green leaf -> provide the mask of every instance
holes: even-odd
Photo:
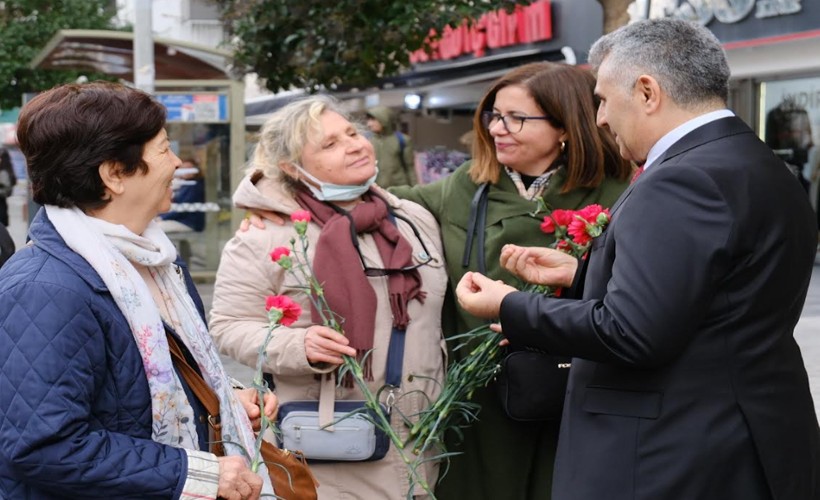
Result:
[[[10,108],[21,105],[23,93],[42,91],[61,83],[75,81],[82,73],[90,79],[113,79],[109,76],[77,71],[31,70],[28,65],[56,32],[61,29],[113,29],[112,19],[115,13],[111,8],[111,2],[107,0],[57,0],[53,1],[33,0],[6,0],[0,12],[0,92],[0,108]]]
[[[478,2],[471,0],[407,0],[400,2],[385,2],[381,0],[215,0],[232,38],[241,41],[235,47],[235,70],[241,74],[255,72],[266,81],[267,86],[271,91],[285,90],[294,87],[306,87],[312,91],[333,85],[362,87],[374,85],[380,78],[395,75],[407,66],[409,53],[424,47],[431,28],[440,33],[447,24],[456,25],[468,18],[477,19],[485,12],[529,4],[529,0],[489,0]]]

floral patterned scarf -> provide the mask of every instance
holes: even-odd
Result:
[[[100,276],[128,322],[141,356],[150,391],[153,417],[152,440],[163,444],[193,450],[199,449],[197,432],[191,407],[172,363],[163,320],[178,334],[194,358],[205,380],[218,396],[225,452],[229,455],[245,455],[245,450],[253,450],[254,435],[245,411],[234,395],[231,384],[207,329],[188,291],[182,274],[173,263],[176,253],[174,246],[157,224],[152,221],[142,235],[136,235],[124,226],[87,216],[77,208],[68,209],[45,205],[47,215],[68,247],[85,259]],[[148,286],[131,262],[147,267],[163,298],[169,317],[163,318]],[[273,492],[267,474],[261,474],[264,482],[263,491]]]

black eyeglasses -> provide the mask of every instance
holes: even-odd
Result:
[[[398,273],[408,272],[419,268],[430,263],[433,259],[420,234],[416,226],[407,218],[395,213],[388,205],[388,211],[390,216],[401,220],[408,224],[421,245],[423,253],[418,256],[424,260],[416,264],[399,268],[375,268],[367,266],[360,250],[357,232],[352,218],[350,214],[339,207],[334,206],[335,210],[349,219],[351,236],[353,245],[360,259],[363,269],[365,275],[369,277],[380,277]]]
[[[524,123],[528,120],[543,120],[552,121],[552,118],[548,116],[530,116],[514,114],[504,115],[490,111],[485,111],[481,113],[481,120],[484,127],[490,130],[500,120],[503,124],[504,128],[511,134],[519,133],[523,129]]]

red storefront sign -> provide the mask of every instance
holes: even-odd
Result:
[[[432,43],[432,51],[429,55],[422,49],[410,53],[410,62],[414,64],[437,60],[447,60],[471,53],[475,57],[483,57],[487,48],[497,48],[549,40],[552,38],[552,30],[550,0],[538,0],[527,6],[518,6],[511,14],[502,10],[485,14],[470,27],[466,21],[457,28],[446,27],[440,39]],[[431,37],[435,36],[435,31],[431,31]]]

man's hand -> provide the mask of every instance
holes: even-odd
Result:
[[[460,306],[469,313],[480,318],[490,319],[498,317],[502,300],[508,294],[518,290],[500,281],[494,281],[477,272],[467,272],[457,284],[456,292]]]
[[[348,345],[349,341],[345,336],[328,327],[315,325],[308,328],[305,338],[305,350],[308,361],[313,364],[322,363],[327,363],[338,365],[343,363],[342,355],[355,356],[357,351]]]
[[[219,479],[217,496],[226,500],[255,500],[259,498],[262,486],[262,480],[260,476],[250,470],[244,458],[237,456],[229,456],[225,457],[218,457],[219,465]]]
[[[280,226],[284,225],[286,220],[285,217],[277,212],[269,211],[258,209],[248,209],[246,216],[241,222],[236,234],[247,232],[252,226],[261,229],[265,229],[265,220],[270,221]]]
[[[558,287],[571,287],[577,268],[578,261],[574,257],[554,249],[539,247],[524,247],[508,244],[502,248],[500,259],[500,265],[528,283]]]
[[[235,394],[245,410],[252,425],[253,430],[258,431],[261,426],[261,415],[260,408],[258,404],[258,394],[256,388],[247,388],[245,389],[235,389]],[[265,414],[269,421],[275,421],[278,411],[278,397],[273,393],[269,391],[263,397]]]

